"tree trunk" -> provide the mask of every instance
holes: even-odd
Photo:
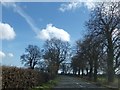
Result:
[[[97,66],[98,68],[97,58],[94,62],[94,81],[97,81]]]
[[[78,74],[80,77],[80,66],[78,70]]]
[[[113,82],[114,80],[114,69],[113,65],[114,53],[112,39],[112,37],[110,33],[108,33],[107,38],[108,42],[108,46],[107,57],[107,61],[108,75],[108,82]]]
[[[111,51],[109,51],[108,54],[107,67],[108,65],[108,82],[113,82],[114,78],[114,73],[113,60],[113,56]]]
[[[29,62],[30,60],[30,66],[29,64],[30,67],[28,68],[32,69],[32,60],[30,58]]]
[[[88,68],[86,68],[86,76],[88,76]]]
[[[84,69],[82,67],[82,78],[84,75]]]
[[[76,73],[75,68],[73,68],[73,75],[77,74]]]
[[[92,74],[93,68],[93,64],[91,63],[90,67],[89,78],[92,79]]]
[[[57,76],[59,68],[59,64],[55,64],[54,69],[55,67],[55,73]]]

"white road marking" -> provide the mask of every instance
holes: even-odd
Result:
[[[81,87],[86,87],[81,85],[82,84],[77,83],[75,83]]]
[[[86,83],[89,84],[91,83]]]
[[[79,85],[80,87],[84,87],[85,86]]]

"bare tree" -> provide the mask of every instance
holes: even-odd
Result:
[[[84,71],[86,67],[86,56],[84,50],[85,50],[84,47],[84,43],[80,40],[79,39],[76,43],[77,51],[77,53],[76,53],[78,57],[79,63],[78,61],[79,65],[78,73],[80,76],[80,70],[82,73],[82,77],[84,75]]]
[[[119,35],[115,33],[115,32],[119,33],[120,31],[120,2],[109,2],[105,3],[101,3],[98,5],[96,7],[92,12],[91,15],[91,17],[87,23],[87,26],[89,30],[93,33],[94,33],[95,36],[97,36],[101,35],[103,37],[103,41],[106,46],[107,58],[107,68],[108,78],[108,82],[112,82],[114,79],[114,60],[118,66],[119,66],[118,60],[119,54],[120,52],[117,52],[118,48],[116,47],[120,46],[120,43],[117,44],[115,43],[119,41]],[[115,61],[114,58],[118,59]],[[117,67],[116,64],[115,66]],[[118,53],[115,53],[116,52]]]
[[[73,70],[73,75],[77,75],[77,71],[79,70],[80,71],[80,63],[77,55],[75,55],[72,57],[71,66]],[[80,74],[80,72],[78,73]]]
[[[62,41],[58,39],[52,38],[54,39],[48,40],[46,41],[44,45],[45,49],[44,47],[44,55],[43,56],[47,63],[48,63],[49,70],[52,74],[53,73],[57,74],[59,69],[60,64],[64,61],[68,59],[67,58],[69,54],[70,44],[68,42]]]
[[[20,60],[21,58],[22,64],[23,64],[31,69],[34,69],[35,67],[39,62],[41,58],[41,53],[39,47],[35,45],[28,45],[27,49],[26,47],[25,50],[25,54],[21,55]]]
[[[77,52],[73,59],[75,61],[72,63],[77,63],[73,65],[76,65],[77,68],[79,68],[78,73],[80,73],[80,69],[82,73],[82,77],[84,73],[83,73],[86,69],[87,76],[88,74],[88,70],[89,72],[89,79],[90,79],[94,78],[95,82],[97,79],[97,75],[99,67],[101,63],[100,64],[101,60],[101,57],[103,53],[102,52],[103,50],[102,45],[101,41],[102,43],[101,37],[97,37],[90,33],[91,34],[87,33],[89,34],[85,36],[83,41],[79,40],[77,42]]]

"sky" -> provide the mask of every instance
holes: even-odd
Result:
[[[0,23],[0,39],[2,43],[2,47],[0,51],[0,56],[2,65],[13,66],[21,67],[25,66],[21,64],[20,57],[25,51],[25,48],[30,44],[40,46],[38,47],[43,48],[43,43],[44,45],[45,40],[50,39],[54,37],[60,39],[64,41],[68,41],[71,45],[74,45],[75,41],[79,39],[82,39],[86,32],[85,23],[89,18],[89,15],[92,8],[94,8],[94,4],[91,2],[87,3],[89,2],[82,3],[82,2],[77,3],[59,2],[12,2],[6,3],[4,2],[0,4],[0,8],[2,4],[2,20]]]

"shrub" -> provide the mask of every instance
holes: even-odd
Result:
[[[2,69],[2,87],[3,89],[8,88],[31,88],[35,86],[37,86],[43,84],[43,83],[48,81],[49,79],[49,74],[47,73],[39,72],[34,70],[28,69],[19,68],[15,67],[11,67],[3,66]]]

